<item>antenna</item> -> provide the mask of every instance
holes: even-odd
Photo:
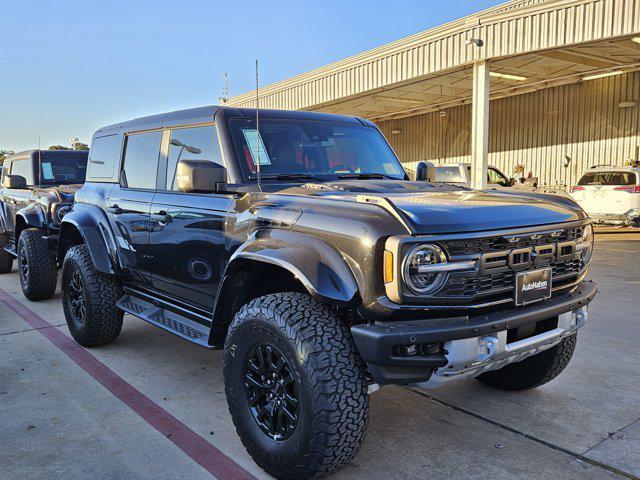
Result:
[[[225,71],[222,77],[223,79],[222,96],[218,98],[223,104],[228,102],[228,98],[229,93],[228,84],[228,73],[229,72]]]
[[[255,64],[256,78],[256,125],[257,137],[256,141],[259,142],[256,147],[257,155],[257,184],[261,192],[261,165],[260,152],[261,140],[259,128],[259,64],[257,58]]]
[[[37,185],[40,185],[41,181],[41,136],[39,132],[38,134],[38,173],[37,171],[38,176],[37,181]]]

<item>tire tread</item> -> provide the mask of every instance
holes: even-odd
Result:
[[[309,386],[312,391],[312,424],[313,436],[312,447],[297,463],[283,469],[281,464],[276,471],[266,455],[253,448],[250,439],[238,427],[238,423],[234,420],[238,434],[254,460],[268,472],[280,479],[320,478],[340,469],[353,459],[361,447],[368,422],[368,398],[364,364],[359,355],[349,330],[339,318],[325,306],[308,295],[300,293],[276,293],[255,299],[240,309],[230,327],[227,339],[231,338],[233,331],[249,319],[257,318],[269,320],[291,340],[300,357],[306,359],[302,366],[307,371]],[[229,381],[225,367],[225,383]]]
[[[123,322],[123,312],[115,306],[122,295],[122,288],[119,282],[114,278],[101,273],[94,267],[87,245],[78,245],[69,249],[65,257],[63,268],[63,281],[62,286],[65,315],[71,334],[78,343],[86,347],[95,347],[104,345],[113,341],[119,336]],[[67,307],[64,278],[66,270],[70,268],[78,268],[82,272],[84,287],[87,291],[86,300],[87,317],[82,327],[78,328],[74,321],[67,312]]]

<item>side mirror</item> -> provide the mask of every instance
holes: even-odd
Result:
[[[507,186],[512,187],[517,184],[515,178],[510,178],[507,183]]]
[[[176,181],[179,192],[189,192],[212,193],[220,190],[222,185],[227,183],[227,169],[216,163],[206,160],[182,160],[178,162],[176,170]]]
[[[418,163],[416,171],[416,181],[424,181],[431,182],[435,181],[436,171],[435,165],[431,162],[422,161]]]
[[[10,189],[23,189],[27,187],[26,178],[22,176],[18,175],[5,175],[4,180],[4,187]]]

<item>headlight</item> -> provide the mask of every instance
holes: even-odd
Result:
[[[53,207],[52,216],[53,220],[56,224],[60,224],[64,216],[69,213],[72,207],[71,205],[56,204],[52,205],[52,209]]]
[[[448,262],[446,256],[441,248],[435,245],[429,244],[415,246],[406,256],[404,260],[403,271],[404,282],[410,288],[413,293],[420,295],[426,295],[435,292],[442,287],[446,279],[446,272],[434,270],[434,266]]]
[[[594,238],[594,234],[592,225],[586,225],[581,236],[578,240],[576,248],[582,253],[582,259],[585,264],[588,263],[591,258],[593,252]]]

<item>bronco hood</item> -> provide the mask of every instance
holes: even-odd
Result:
[[[289,189],[284,192],[297,194],[317,196],[350,202],[377,203],[383,208],[396,210],[415,234],[448,233],[455,233],[513,228],[553,224],[584,219],[586,215],[579,206],[567,197],[518,191],[513,192],[500,190],[479,191],[442,184],[431,184],[423,182],[362,180],[312,184],[297,188]]]
[[[43,196],[51,196],[51,201],[68,202],[73,202],[75,193],[83,186],[80,184],[70,184],[68,185],[42,186],[35,191],[38,195]]]

